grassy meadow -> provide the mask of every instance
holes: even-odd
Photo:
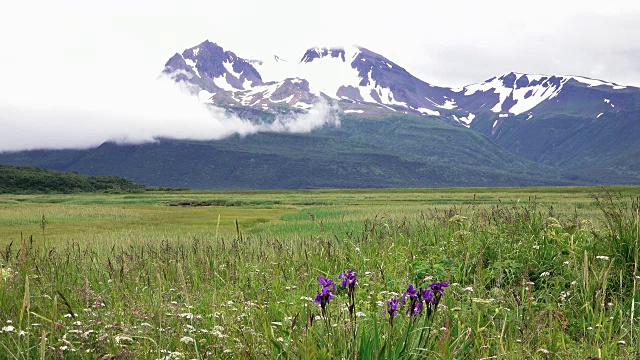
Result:
[[[564,187],[560,188],[510,188],[263,191],[161,191],[59,195],[0,195],[0,359],[202,359],[206,358],[429,359],[636,359],[640,351],[640,305],[634,300],[638,289],[638,239],[640,187]],[[358,275],[353,287],[344,289],[339,275],[352,269]],[[337,287],[320,285],[319,277],[335,281]],[[418,295],[406,291],[413,284]],[[446,281],[447,287],[429,284]]]

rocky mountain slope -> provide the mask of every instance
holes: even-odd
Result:
[[[489,79],[484,82],[454,89],[432,85],[412,75],[406,70],[383,56],[361,47],[337,48],[311,48],[296,62],[286,61],[276,56],[267,60],[246,60],[208,40],[196,46],[175,54],[166,64],[163,72],[178,81],[191,84],[202,100],[219,106],[248,107],[271,113],[309,109],[319,97],[338,101],[344,113],[371,115],[394,112],[437,117],[442,121],[469,127],[479,113],[488,112],[493,114],[492,131],[497,130],[510,116],[526,114],[527,119],[552,112],[598,118],[608,113],[639,109],[640,89],[578,76],[555,76],[508,73]]]
[[[407,70],[383,56],[361,47],[335,48],[310,48],[296,61],[286,61],[276,56],[265,60],[244,59],[214,43],[206,41],[171,57],[162,72],[189,88],[202,102],[224,108],[245,118],[272,122],[277,114],[305,112],[321,99],[336,103],[340,110],[341,127],[324,127],[308,134],[266,133],[217,141],[182,141],[165,139],[153,144],[121,145],[106,143],[96,149],[0,153],[0,163],[32,166],[97,175],[118,175],[151,186],[234,189],[485,186],[640,184],[640,89],[578,76],[535,75],[509,72],[477,84],[456,88],[434,86],[410,74]]]

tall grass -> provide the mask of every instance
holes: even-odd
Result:
[[[599,197],[600,216],[583,218],[581,213],[531,197],[517,201],[448,206],[384,205],[385,210],[342,207],[302,208],[279,223],[254,224],[252,231],[239,226],[231,231],[216,232],[216,218],[212,218],[210,231],[181,236],[176,233],[133,233],[126,239],[102,237],[89,242],[77,237],[40,243],[39,232],[8,245],[0,255],[0,351],[4,358],[257,358],[505,358],[635,358],[639,351],[637,298],[638,200],[611,194]],[[449,282],[437,311],[430,316],[405,316],[406,305],[390,325],[386,302],[392,297],[400,297],[410,284],[423,288],[435,281]],[[349,311],[350,297],[340,288],[327,306],[326,318],[313,300],[319,289],[318,276],[334,279],[348,268],[357,272],[353,314]],[[46,236],[55,223],[56,215],[48,211],[42,233]]]

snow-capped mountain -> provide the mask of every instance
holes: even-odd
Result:
[[[631,100],[628,95],[637,96],[639,89],[579,76],[556,76],[524,74],[511,72],[500,76],[489,79],[482,83],[470,85],[452,90],[457,93],[455,97],[460,108],[471,112],[488,111],[494,112],[503,118],[516,115],[527,114],[527,118],[542,114],[551,110],[569,110],[562,108],[572,107],[581,113],[590,112],[597,116],[608,110],[612,111],[616,107],[610,98],[615,98],[619,104],[626,104]],[[574,107],[576,99],[582,103],[579,109]]]
[[[195,85],[200,99],[217,105],[251,107],[269,112],[280,112],[284,107],[303,110],[310,108],[320,97],[340,101],[345,113],[365,113],[385,111],[397,111],[440,116],[440,110],[454,108],[451,89],[433,86],[413,76],[403,68],[380,55],[361,47],[335,48],[313,48],[306,51],[299,62],[290,62],[277,57],[266,60],[250,60],[244,59],[212,42],[207,41],[173,56],[166,64],[163,72],[178,81],[182,81]]]
[[[341,48],[319,47],[308,49],[298,61],[287,61],[277,56],[266,60],[252,60],[244,59],[208,40],[196,46],[175,54],[166,64],[163,72],[176,80],[190,84],[203,102],[234,108],[252,109],[272,113],[307,110],[321,97],[339,102],[340,107],[345,114],[375,115],[393,112],[436,117],[446,122],[471,128],[475,118],[484,113],[494,117],[493,128],[498,127],[511,117],[522,115],[528,119],[550,112],[571,113],[589,117],[598,118],[609,112],[622,110],[630,106],[637,106],[640,89],[578,76],[535,75],[511,72],[474,84],[455,89],[434,86],[412,75],[408,71],[381,55],[357,46]]]
[[[203,102],[223,107],[244,117],[266,122],[275,114],[306,111],[321,98],[336,102],[345,115],[340,127],[323,127],[310,134],[267,132],[248,137],[233,137],[216,141],[173,140],[170,136],[152,144],[125,145],[106,143],[95,149],[0,153],[0,163],[33,166],[98,175],[113,174],[153,186],[236,189],[415,187],[640,184],[640,89],[577,76],[560,76],[507,73],[482,82],[454,89],[432,86],[383,56],[361,47],[313,47],[294,60],[275,56],[262,60],[245,59],[207,40],[169,58],[163,72],[192,90]]]

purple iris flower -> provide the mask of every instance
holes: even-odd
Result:
[[[389,314],[389,321],[391,326],[393,327],[393,321],[395,317],[397,314],[398,309],[400,305],[400,302],[398,298],[392,297],[387,303],[387,307],[386,311],[383,311],[383,314]]]
[[[402,298],[403,302],[406,302],[407,295],[409,298],[409,306],[407,307],[406,314],[412,316],[418,314],[419,310],[416,312],[416,308],[421,302],[420,295],[417,289],[411,283],[409,287],[404,293]]]
[[[429,285],[429,287],[433,293],[433,311],[436,311],[437,307],[444,292],[444,288],[449,286],[449,284],[445,282],[436,282]]]
[[[345,289],[348,285],[350,288],[354,286],[357,281],[357,273],[352,270],[348,270],[344,273],[341,273],[338,278],[343,280],[342,281],[342,288]]]
[[[431,301],[433,298],[433,292],[429,289],[421,289],[421,295],[423,300],[427,303],[431,302]]]
[[[336,290],[336,284],[330,279],[326,279],[322,276],[321,275],[318,279],[319,284],[324,287],[328,287],[332,285],[334,293]]]
[[[317,293],[317,295],[314,300],[317,303],[321,306],[322,315],[326,317],[326,306],[330,300],[334,298],[334,297],[329,286],[325,286],[327,287],[323,287],[321,291]],[[335,288],[335,283],[334,286]]]
[[[319,292],[317,294],[314,301],[323,307],[332,299],[334,298],[334,297],[329,287],[323,287],[323,289]]]
[[[383,313],[388,313],[391,317],[395,317],[396,314],[398,310],[398,308],[400,304],[399,299],[394,297],[390,299],[387,303],[387,310]]]
[[[429,287],[436,295],[439,294],[441,295],[444,291],[443,287],[444,288],[449,286],[449,284],[445,282],[435,282],[431,284],[430,283]]]
[[[417,302],[414,307],[412,315],[416,315],[420,313],[421,312],[423,303],[421,302]]]
[[[410,284],[409,288],[404,293],[402,297],[402,301],[405,302],[406,300],[406,296],[409,295],[410,299],[413,301],[417,301],[418,299],[418,293],[417,289],[412,285],[414,284]]]

